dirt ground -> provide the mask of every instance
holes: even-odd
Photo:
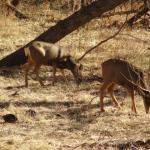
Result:
[[[145,73],[146,81],[147,79],[147,74],[150,64],[150,29],[137,26],[131,29],[127,27],[117,37],[102,45],[94,51],[86,56],[81,62],[84,66],[83,73],[84,80],[80,86],[77,86],[72,75],[69,71],[65,71],[69,84],[68,86],[58,70],[56,84],[52,87],[52,68],[43,66],[40,73],[46,85],[42,88],[35,79],[35,75],[30,75],[28,88],[22,87],[24,84],[24,72],[21,66],[7,69],[1,69],[0,74],[0,116],[10,113],[15,114],[18,119],[17,123],[12,124],[4,122],[1,117],[0,126],[0,149],[3,150],[76,150],[100,150],[106,149],[110,150],[137,149],[150,149],[150,115],[145,113],[144,107],[142,99],[139,95],[135,94],[136,103],[138,114],[131,113],[131,99],[123,88],[116,87],[115,93],[118,100],[122,107],[121,109],[114,108],[111,103],[111,99],[108,94],[104,99],[105,105],[105,113],[99,113],[99,90],[102,82],[91,80],[96,76],[101,76],[101,63],[109,58],[120,57],[124,58],[138,67],[142,69]],[[60,19],[64,18],[70,14],[59,10],[42,9],[47,6],[40,6],[34,14],[29,10],[24,11],[31,17],[27,20],[19,20],[12,15],[8,17],[1,14],[0,25],[0,50],[1,58],[9,54],[30,41],[56,23]],[[119,29],[113,26],[109,27],[106,25],[112,23],[107,20],[96,19],[75,31],[57,43],[70,51],[75,58],[79,58],[85,51],[93,46],[100,41],[115,33]],[[37,113],[32,115],[29,110],[33,110]],[[120,16],[116,16],[114,20]]]

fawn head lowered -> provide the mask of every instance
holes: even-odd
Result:
[[[82,80],[82,73],[81,72],[83,68],[82,64],[78,64],[74,58],[71,56],[69,55],[65,57],[66,58],[56,60],[56,64],[59,69],[67,69],[71,71],[77,83],[80,84]]]
[[[144,88],[133,82],[127,79],[129,82],[133,84],[133,88],[134,86],[136,90],[137,88],[137,92],[140,93],[138,94],[142,96],[145,108],[146,113],[149,113],[150,103],[150,91],[148,90],[146,89],[148,88]]]
[[[40,85],[44,85],[42,81],[39,76],[39,70],[42,65],[52,66],[53,68],[53,85],[55,81],[55,79],[56,69],[59,68],[64,77],[65,77],[64,73],[63,70],[66,69],[70,70],[72,73],[75,79],[78,84],[81,82],[82,78],[81,69],[82,71],[82,65],[79,65],[75,60],[70,54],[67,50],[65,50],[59,46],[49,43],[40,41],[36,41],[32,43],[29,46],[24,49],[25,53],[25,54],[28,58],[27,62],[25,65],[25,85],[28,86],[28,78],[27,80],[28,73],[31,67],[33,66],[35,67],[34,71],[36,74],[36,76],[40,84]],[[65,79],[67,81],[66,77]]]

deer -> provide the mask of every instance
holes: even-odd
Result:
[[[113,102],[114,102],[115,106],[120,107],[120,106],[114,94],[114,91],[115,85],[120,85],[127,89],[128,92],[131,97],[132,101],[132,106],[131,108],[134,113],[138,113],[137,112],[135,104],[134,93],[136,90],[140,96],[141,95],[143,99],[144,104],[146,113],[150,112],[149,111],[150,103],[150,91],[149,91],[145,81],[143,72],[138,68],[134,66],[127,61],[122,59],[117,59],[113,58],[115,59],[109,59],[105,61],[101,64],[102,69],[103,83],[100,89],[100,111],[103,112],[104,112],[103,100],[106,93],[107,92],[109,93],[111,97]]]
[[[55,76],[57,67],[61,72],[64,77],[65,77],[67,83],[67,80],[64,73],[64,69],[67,69],[71,71],[78,85],[79,84],[80,84],[82,80],[82,74],[81,72],[83,68],[82,64],[78,64],[74,57],[72,57],[68,51],[59,46],[55,44],[39,41],[34,41],[28,46],[24,48],[25,55],[27,58],[27,63],[23,66],[25,69],[25,86],[28,87],[28,74],[31,67],[34,67],[34,72],[36,75],[36,77],[39,82],[41,86],[45,86],[44,85],[40,77],[39,76],[39,70],[42,65],[48,66],[52,66],[53,70],[53,80],[52,84],[54,85],[55,81]]]

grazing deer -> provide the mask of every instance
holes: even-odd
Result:
[[[145,83],[144,78],[143,72],[138,69],[134,66],[128,63],[127,61],[119,59],[110,59],[102,63],[102,73],[104,81],[102,86],[101,87],[100,102],[100,106],[102,113],[104,110],[103,105],[103,101],[104,95],[107,89],[110,94],[115,105],[115,106],[119,106],[119,104],[114,94],[114,88],[116,84],[121,85],[126,88],[130,95],[132,100],[132,111],[137,112],[136,109],[134,97],[134,91],[137,91],[143,98],[146,113],[150,112],[149,111],[150,103],[150,93],[147,89],[147,87]]]
[[[28,58],[27,63],[24,65],[25,69],[25,85],[27,88],[28,84],[28,78],[27,80],[28,73],[31,67],[34,66],[34,71],[36,74],[36,76],[41,86],[43,86],[44,85],[42,81],[39,76],[39,70],[42,65],[52,66],[53,68],[53,85],[55,81],[56,68],[58,68],[60,69],[63,76],[65,76],[63,70],[63,69],[67,69],[71,71],[77,83],[80,83],[82,79],[81,71],[82,69],[82,65],[78,65],[76,61],[74,59],[67,51],[56,45],[44,42],[38,41],[36,41],[34,42],[24,49],[25,50],[25,54]]]

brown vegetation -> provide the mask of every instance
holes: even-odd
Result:
[[[47,86],[43,87],[39,86],[33,74],[29,76],[30,84],[28,88],[19,86],[24,84],[24,72],[19,67],[7,68],[1,68],[0,73],[0,116],[7,114],[14,114],[19,120],[14,124],[6,124],[1,118],[0,129],[0,150],[22,150],[26,149],[43,150],[68,150],[72,149],[79,150],[96,149],[94,150],[105,149],[150,149],[149,138],[150,140],[150,115],[145,114],[143,103],[139,95],[135,94],[136,106],[138,110],[138,114],[132,113],[130,109],[131,101],[124,89],[119,86],[115,88],[114,93],[122,108],[118,110],[111,105],[111,97],[106,95],[104,103],[106,112],[99,114],[99,88],[102,84],[96,77],[101,75],[101,63],[107,60],[108,58],[121,57],[125,58],[127,61],[140,68],[146,73],[150,63],[149,43],[150,35],[148,26],[143,26],[140,22],[136,22],[132,28],[125,27],[119,35],[108,42],[98,47],[91,53],[82,59],[82,64],[84,65],[83,74],[83,83],[79,86],[76,85],[72,76],[68,70],[64,70],[69,83],[67,86],[59,71],[56,77],[56,84],[52,86],[48,84],[54,79],[51,77],[52,71],[51,67],[42,66],[40,73],[43,76],[44,82]],[[34,0],[22,0],[18,8],[31,18],[25,21],[17,19],[13,16],[6,17],[5,15],[1,15],[0,28],[0,49],[1,59],[18,49],[22,47],[48,29],[56,24],[57,21],[62,20],[72,14],[72,10],[57,5],[56,0],[54,0],[55,7],[49,7],[49,1],[37,6],[33,5]],[[112,35],[118,31],[118,26],[112,25],[116,20],[120,25],[125,19],[125,15],[117,15],[107,18],[98,18],[79,28],[59,41],[57,45],[61,46],[68,50],[74,58],[78,58],[84,54],[86,50],[91,48],[101,41]],[[61,0],[63,6],[67,4],[67,0]],[[119,7],[114,11],[118,12],[122,10]],[[129,9],[123,7],[122,11],[128,11]],[[29,9],[28,4],[32,4]],[[129,17],[132,17],[132,13]]]

